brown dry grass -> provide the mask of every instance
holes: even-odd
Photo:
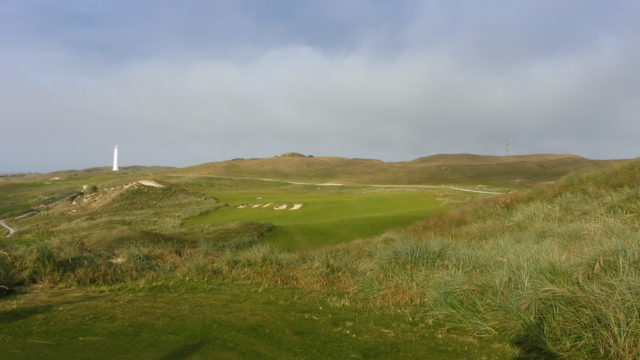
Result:
[[[466,154],[451,154],[425,157],[405,162],[386,162],[368,159],[352,159],[337,157],[278,157],[258,159],[243,159],[209,163],[176,170],[181,174],[191,174],[242,177],[269,178],[283,180],[329,182],[356,184],[418,184],[441,183],[496,183],[520,185],[552,180],[576,170],[606,166],[617,161],[608,161],[592,160],[572,155],[545,154],[516,156],[486,156]]]

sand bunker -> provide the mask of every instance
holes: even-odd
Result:
[[[302,208],[304,204],[298,203],[292,205],[289,209],[287,204],[283,204],[279,206],[274,206],[273,209],[276,210],[298,210]],[[273,203],[248,205],[244,203],[236,207],[239,209],[243,209],[249,207],[253,208],[266,208],[271,207]]]
[[[152,187],[158,188],[162,188],[165,186],[160,184],[155,181],[151,180],[139,180],[138,183],[142,185]]]

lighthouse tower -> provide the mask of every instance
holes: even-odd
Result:
[[[119,171],[118,162],[118,148],[116,144],[114,151],[113,169],[113,171]]]

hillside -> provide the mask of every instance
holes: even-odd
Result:
[[[572,155],[556,155],[552,154],[509,156],[486,156],[466,154],[440,154],[403,162],[384,162],[379,160],[327,157],[283,156],[259,159],[241,159],[203,164],[182,169],[178,173],[238,177],[268,178],[282,180],[330,182],[350,184],[433,184],[456,183],[464,184],[479,183],[514,185],[524,185],[556,179],[572,171],[607,166],[617,161],[592,160]]]
[[[50,203],[39,213],[9,222],[19,230],[0,244],[0,296],[0,319],[5,323],[3,347],[30,359],[39,353],[29,341],[61,344],[47,352],[54,358],[67,358],[80,347],[104,355],[127,358],[130,347],[159,355],[196,345],[194,354],[214,358],[222,346],[231,358],[270,357],[291,358],[292,342],[296,351],[314,350],[310,358],[332,358],[348,352],[356,358],[420,358],[434,351],[443,358],[606,359],[640,358],[640,158],[599,168],[598,162],[570,156],[550,155],[509,159],[468,155],[441,155],[413,160],[412,167],[455,166],[487,174],[486,165],[519,170],[536,167],[584,169],[552,182],[495,197],[465,193],[465,203],[455,202],[443,212],[432,213],[410,226],[354,241],[290,251],[268,238],[288,225],[276,222],[277,210],[243,205],[301,201],[305,206],[285,217],[293,221],[313,221],[319,233],[328,214],[344,218],[379,209],[378,217],[363,217],[361,225],[379,221],[409,203],[403,197],[428,205],[430,199],[443,202],[461,194],[429,189],[410,189],[416,193],[425,191],[423,200],[404,189],[381,189],[367,186],[321,187],[209,176],[171,173],[155,178],[163,187],[148,186],[117,175],[89,177],[99,185],[97,192],[88,191]],[[244,160],[250,162],[279,164],[281,160],[320,169],[328,163],[386,166],[382,161],[288,156],[278,159]],[[26,183],[17,187],[26,198],[88,182],[84,179]],[[274,222],[251,221],[253,215],[263,213]],[[150,335],[131,342],[131,326],[137,333]],[[242,343],[230,343],[227,333],[242,337]],[[340,232],[346,225],[332,222],[326,226]],[[330,201],[328,208],[314,207],[317,201]],[[87,316],[100,326],[86,328]],[[327,211],[344,206],[344,213]],[[188,224],[209,217],[210,222]]]
[[[110,167],[98,167],[79,170],[65,170],[42,174],[38,173],[33,173],[10,176],[0,177],[0,218],[7,218],[23,214],[34,209],[52,206],[82,191],[83,186],[98,185],[102,188],[118,186],[134,182],[141,178],[152,177],[164,174],[174,168],[164,167],[154,167],[132,166],[123,168],[118,172],[113,172]]]
[[[429,219],[401,231],[393,231],[377,239],[353,243],[317,252],[310,256],[285,256],[278,248],[262,248],[247,252],[244,256],[261,258],[260,266],[255,263],[233,268],[231,274],[262,283],[278,283],[327,294],[342,293],[345,301],[406,311],[424,324],[439,324],[455,334],[461,332],[477,338],[502,339],[518,349],[520,358],[545,359],[630,359],[640,357],[640,243],[637,235],[640,229],[640,158],[602,170],[573,173],[556,182],[524,191],[472,202],[454,212]]]

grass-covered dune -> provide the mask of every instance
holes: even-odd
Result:
[[[477,202],[452,213],[433,218],[405,230],[389,233],[377,240],[360,242],[303,255],[286,254],[271,247],[260,246],[249,249],[228,260],[222,271],[236,278],[261,283],[286,285],[329,294],[337,291],[347,302],[411,312],[425,321],[479,337],[493,338],[516,346],[523,357],[589,359],[630,359],[640,357],[640,185],[640,160],[633,160],[610,169],[571,174],[555,184]]]
[[[495,336],[503,338],[534,354],[565,358],[586,359],[604,358],[627,359],[640,358],[640,160],[634,160],[610,170],[569,175],[554,185],[484,201],[457,213],[426,221],[395,237],[394,250],[396,261],[409,274],[422,273],[426,278],[415,283],[416,295],[434,315],[442,319],[451,327],[463,328],[480,336]],[[404,237],[407,242],[397,242]]]
[[[409,184],[474,183],[527,184],[552,180],[572,171],[605,166],[616,161],[592,160],[573,155],[546,154],[514,156],[486,156],[466,154],[448,154],[428,156],[405,162],[384,162],[379,160],[327,157],[283,156],[259,159],[237,159],[228,161],[208,163],[182,169],[181,173],[244,177],[273,178],[273,179],[322,182],[333,182],[353,184]]]
[[[640,160],[633,160],[610,169],[569,175],[555,184],[477,202],[452,213],[431,219],[402,231],[390,233],[377,240],[360,242],[304,255],[285,254],[271,247],[254,247],[239,255],[222,270],[242,279],[264,283],[278,283],[324,293],[339,292],[348,302],[412,312],[428,323],[433,323],[480,337],[486,337],[508,342],[520,349],[521,356],[582,359],[631,359],[640,357],[640,197]]]
[[[226,355],[231,358],[270,357],[296,358],[294,350],[314,359],[347,355],[358,357],[510,358],[633,359],[640,355],[640,158],[601,169],[573,173],[556,182],[495,197],[474,200],[445,213],[374,238],[301,251],[290,252],[265,240],[274,229],[270,224],[250,222],[216,223],[187,226],[183,223],[222,205],[214,193],[228,191],[240,180],[172,176],[164,188],[131,187],[124,190],[110,190],[112,196],[94,204],[90,194],[83,213],[68,201],[43,213],[19,220],[17,237],[0,243],[0,287],[5,296],[0,302],[0,319],[8,320],[1,327],[5,348],[21,352],[22,359],[37,354],[23,338],[62,344],[60,353],[49,352],[54,359],[78,347],[101,354],[127,357],[115,350],[120,346],[135,348],[144,353],[160,356],[153,346],[155,337],[165,338],[161,350],[177,358],[185,354]],[[242,347],[224,333],[253,334]],[[81,317],[100,319],[102,327],[95,329],[73,319]],[[136,333],[145,334],[139,343],[131,343],[127,325],[132,323]],[[250,309],[260,312],[257,318],[241,315]],[[43,324],[55,324],[65,331],[55,332]],[[53,286],[53,290],[38,290],[33,284]],[[275,341],[271,331],[277,331],[285,342]],[[78,338],[105,342],[89,345]],[[442,338],[452,347],[439,347]],[[150,198],[155,206],[143,206]],[[215,323],[223,332],[207,326]],[[287,348],[287,338],[296,346]]]
[[[172,169],[165,167],[152,167],[132,166],[122,168],[120,172],[114,173],[109,167],[99,167],[80,170],[72,170],[58,171],[44,174],[36,173],[0,176],[0,218],[8,218],[18,216],[39,207],[51,207],[76,194],[82,190],[82,185],[100,185],[100,188],[111,187],[128,183],[146,177],[158,176]]]

